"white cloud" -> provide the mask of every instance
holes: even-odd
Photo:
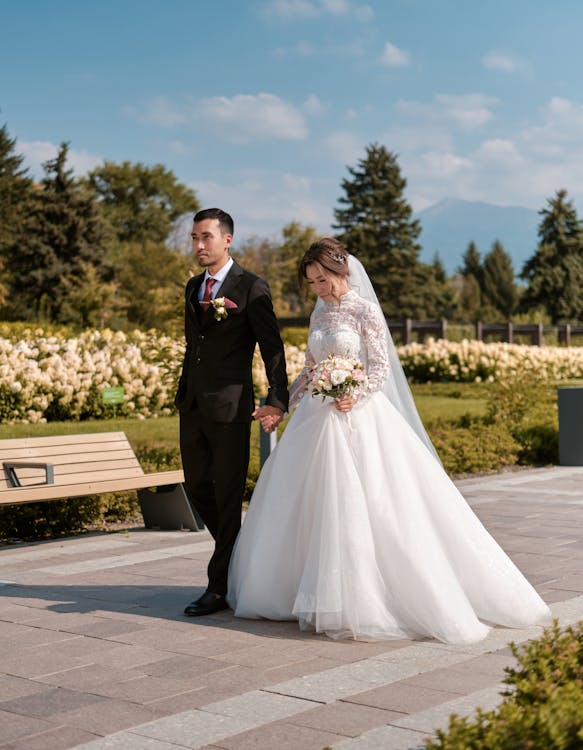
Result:
[[[215,97],[199,100],[194,107],[193,119],[211,128],[216,132],[220,131],[224,137],[233,142],[243,143],[257,139],[301,140],[307,138],[308,132],[304,118],[300,111],[277,96],[269,93],[260,93],[255,95],[240,94],[232,97]]]
[[[232,214],[235,220],[235,247],[245,239],[251,236],[274,236],[279,233],[282,227],[293,220],[314,226],[322,233],[328,232],[332,221],[332,212],[329,199],[322,194],[322,185],[315,185],[309,177],[287,173],[273,172],[266,170],[246,170],[238,173],[234,173],[228,183],[205,181],[194,182],[190,185],[196,192],[202,204],[222,206]],[[246,217],[240,222],[237,217]]]
[[[168,147],[170,152],[174,154],[185,155],[191,153],[193,150],[192,146],[187,144],[180,140],[173,140],[168,143]]]
[[[492,107],[497,103],[498,99],[485,95],[475,94],[459,95],[436,94],[433,101],[429,103],[423,102],[400,100],[396,103],[396,109],[401,113],[418,118],[439,121],[451,121],[463,129],[469,130],[483,126],[493,117]]]
[[[470,169],[473,165],[471,160],[460,156],[450,152],[428,152],[423,155],[423,159],[431,171],[435,172],[443,178],[458,175],[460,171]]]
[[[264,7],[266,14],[285,20],[296,18],[312,18],[317,17],[320,13],[319,9],[315,3],[308,0],[272,0]]]
[[[478,156],[483,159],[492,162],[497,162],[506,166],[509,165],[517,166],[523,163],[523,158],[514,142],[510,140],[500,139],[491,139],[483,142],[478,149]]]
[[[337,131],[329,133],[324,139],[323,143],[326,150],[332,157],[336,161],[344,165],[349,164],[353,164],[358,160],[364,157],[364,143],[361,137],[349,131]]]
[[[355,15],[357,19],[362,22],[368,22],[372,20],[374,16],[374,12],[371,6],[367,5],[364,5],[355,7]]]
[[[54,159],[57,155],[60,147],[50,142],[42,141],[18,141],[18,148],[20,153],[25,157],[26,163],[35,177],[40,178],[45,174],[42,165],[47,161]],[[69,149],[67,156],[67,168],[73,169],[74,173],[79,176],[84,175],[102,163],[103,159],[84,150]]]
[[[162,127],[172,127],[186,123],[187,118],[185,113],[178,110],[169,100],[164,97],[158,97],[149,102],[140,117],[141,121]]]
[[[381,64],[390,67],[399,67],[408,66],[410,62],[410,53],[407,51],[399,48],[390,42],[386,42],[383,52],[380,59]]]
[[[326,111],[327,107],[315,94],[309,94],[305,101],[303,105],[303,110],[308,114],[314,116],[320,116]]]
[[[523,60],[511,54],[493,50],[487,53],[482,59],[482,66],[487,69],[508,73],[514,73],[523,71],[527,69],[527,63]]]
[[[368,5],[359,5],[353,6],[350,0],[271,0],[263,6],[262,10],[264,15],[284,21],[297,19],[302,20],[317,18],[326,15],[342,15],[353,14],[360,22],[369,22],[374,15],[372,8]]]
[[[483,125],[493,117],[491,107],[498,103],[496,98],[487,96],[480,94],[456,95],[447,95],[439,94],[435,97],[437,102],[442,108],[443,113],[452,119],[463,128],[471,129]]]
[[[350,3],[346,0],[321,0],[321,6],[323,11],[336,15],[343,14],[347,13],[350,9]]]

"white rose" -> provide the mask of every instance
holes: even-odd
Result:
[[[336,386],[344,383],[347,377],[348,373],[344,371],[340,370],[333,370],[330,377],[333,385]]]

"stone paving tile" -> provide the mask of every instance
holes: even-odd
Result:
[[[100,664],[91,664],[80,668],[70,669],[38,678],[39,682],[58,687],[74,690],[92,692],[97,690],[100,686],[134,678],[144,677],[144,673],[139,671],[127,669],[116,669],[112,667],[106,667]]]
[[[160,713],[148,707],[140,706],[134,703],[117,699],[102,699],[98,703],[59,713],[57,717],[60,724],[72,726],[97,734],[104,735],[151,722],[160,717]]]
[[[86,666],[92,663],[92,657],[71,657],[59,655],[57,656],[47,649],[41,648],[3,660],[1,667],[3,672],[9,675],[39,679],[46,676],[62,672],[77,667]]]
[[[300,644],[290,644],[287,650],[274,649],[269,645],[260,645],[249,647],[224,654],[220,654],[216,655],[216,659],[227,664],[234,664],[242,666],[250,666],[261,669],[267,669],[271,667],[282,667],[295,662],[305,661],[305,653],[306,649]]]
[[[167,658],[148,664],[142,665],[141,668],[144,673],[154,676],[171,676],[181,679],[196,676],[201,676],[213,672],[228,669],[229,665],[216,659],[209,659],[202,657],[193,657],[184,655]]]
[[[423,747],[422,742],[426,734],[415,731],[394,726],[388,726],[372,730],[357,738],[331,746],[340,750],[407,750]]]
[[[264,674],[250,668],[234,666],[221,671],[201,676],[199,680],[199,687],[174,697],[153,701],[149,705],[157,710],[165,713],[174,707],[174,713],[187,711],[193,708],[199,708],[209,703],[219,701],[257,689],[265,684]]]
[[[198,748],[241,733],[253,728],[253,722],[244,718],[213,714],[200,710],[194,710],[161,719],[152,723],[133,728],[132,733],[142,736],[160,740],[193,749]]]
[[[91,623],[86,623],[78,625],[69,625],[67,629],[69,633],[74,633],[90,637],[99,638],[112,639],[116,636],[139,631],[145,628],[144,624],[135,623],[130,620],[114,620],[110,618],[97,617],[93,617]]]
[[[275,722],[265,726],[219,740],[214,743],[217,747],[227,750],[257,750],[257,748],[277,748],[277,750],[311,750],[323,748],[332,744],[342,738],[338,734],[319,730],[314,728],[290,724],[283,722]]]
[[[422,687],[418,685],[404,684],[400,681],[379,687],[342,699],[347,702],[360,704],[402,713],[413,713],[450,700],[455,697],[455,693],[437,689]]]
[[[14,713],[0,710],[0,737],[5,743],[14,741],[27,736],[37,734],[40,732],[53,728],[50,722],[37,717],[22,716]]]
[[[46,690],[46,685],[36,681],[23,678],[0,674],[0,701],[4,701],[29,695]]]
[[[446,702],[440,705],[435,705],[427,709],[394,719],[392,724],[397,726],[431,734],[438,728],[446,728],[449,724],[449,717],[453,713],[463,716],[473,715],[478,706],[485,710],[493,710],[502,700],[501,692],[505,686],[498,684]]]
[[[286,723],[305,726],[349,737],[355,737],[375,727],[388,724],[392,720],[402,715],[398,713],[373,707],[338,701],[306,711],[288,719]]]
[[[83,706],[94,705],[104,700],[102,697],[72,690],[51,687],[33,694],[0,703],[0,711],[6,711],[26,716],[52,717],[56,714],[75,709]]]
[[[499,683],[499,676],[483,672],[461,671],[445,668],[431,671],[400,681],[399,686],[410,686],[414,688],[418,686],[464,695]]]
[[[128,731],[124,731],[81,745],[84,750],[179,750],[188,746],[184,745],[180,745],[138,735]]]
[[[292,679],[301,676],[313,674],[338,667],[346,663],[326,658],[313,658],[306,660],[296,662],[279,667],[273,667],[265,670],[262,674],[261,686],[268,686]]]
[[[484,654],[450,666],[448,669],[459,672],[468,672],[493,675],[501,679],[505,676],[504,668],[507,666],[516,666],[516,660],[509,651],[505,653],[500,652]]]
[[[250,722],[254,725],[265,724],[307,711],[313,706],[313,702],[275,694],[259,690],[255,690],[229,699],[207,704],[202,709],[208,713],[244,719]]]
[[[200,681],[195,679],[189,680],[178,680],[174,678],[165,678],[144,675],[112,683],[108,682],[97,686],[93,688],[94,692],[99,695],[111,698],[119,698],[142,705],[152,704],[157,701],[170,698],[200,688]],[[154,708],[161,713],[169,712],[161,710],[158,703]]]
[[[45,646],[50,645],[53,649],[57,643],[67,643],[70,645],[73,640],[81,637],[79,636],[64,632],[59,632],[39,627],[25,627],[17,625],[17,631],[2,637],[2,646],[10,648],[14,654],[14,652],[24,648]]]
[[[31,736],[30,735],[10,743],[1,745],[2,750],[67,750],[71,748],[77,747],[96,738],[96,735],[74,727],[60,726],[45,732]]]

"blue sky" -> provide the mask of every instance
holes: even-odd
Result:
[[[237,240],[252,234],[276,236],[285,224],[295,219],[329,232],[347,165],[355,165],[369,143],[378,142],[397,153],[407,184],[407,197],[417,211],[449,196],[540,209],[559,187],[566,188],[578,207],[583,206],[583,89],[581,85],[583,4],[577,0],[277,0],[50,0],[5,0],[0,11],[0,123],[5,123],[35,175],[63,140],[70,143],[72,165],[80,175],[104,160],[162,163],[195,190],[203,206],[219,205],[234,214]]]

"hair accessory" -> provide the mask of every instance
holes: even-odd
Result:
[[[343,255],[339,253],[330,253],[330,258],[336,262],[343,264],[347,262],[347,256]]]

